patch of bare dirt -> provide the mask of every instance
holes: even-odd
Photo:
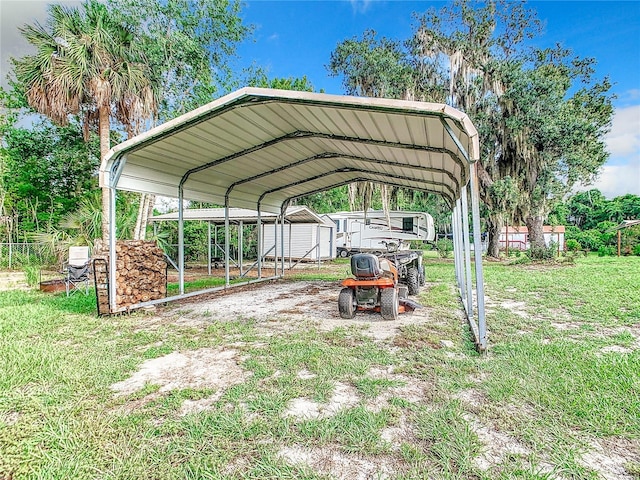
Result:
[[[129,378],[110,386],[119,396],[131,394],[141,389],[147,384],[160,385],[159,392],[188,388],[199,389],[209,388],[216,390],[223,390],[233,385],[241,383],[250,375],[238,365],[241,360],[237,351],[233,349],[226,350],[222,348],[204,348],[199,350],[182,352],[176,352],[157,358],[145,361],[137,372]]]
[[[530,449],[521,443],[515,438],[503,432],[501,432],[492,426],[488,426],[480,422],[476,416],[469,414],[465,414],[464,417],[483,445],[482,453],[474,459],[476,466],[480,469],[485,471],[496,465],[499,465],[508,455],[527,455],[531,453]]]
[[[285,417],[292,417],[300,419],[316,419],[325,418],[333,416],[341,410],[352,407],[358,404],[359,400],[359,395],[355,388],[349,385],[337,382],[332,396],[328,403],[324,404],[319,403],[307,398],[298,398],[291,401],[289,407],[284,414]]]
[[[289,463],[308,466],[316,472],[338,480],[368,480],[373,479],[382,480],[396,476],[401,468],[397,460],[390,456],[378,455],[374,457],[345,453],[336,448],[328,447],[286,446],[280,449],[278,455]]]
[[[268,334],[281,329],[289,331],[306,327],[309,321],[322,331],[330,331],[338,327],[364,327],[364,333],[377,340],[384,340],[394,337],[403,325],[417,325],[430,321],[426,307],[410,313],[400,314],[398,321],[383,321],[379,313],[359,312],[353,319],[341,319],[338,310],[338,297],[341,287],[340,282],[318,281],[303,281],[299,282],[275,281],[260,285],[253,285],[249,288],[232,289],[205,297],[199,297],[198,301],[185,302],[171,311],[171,315],[179,317],[182,324],[189,324],[195,322],[228,321],[240,318],[250,318],[258,322],[261,333]]]
[[[604,439],[596,440],[591,443],[592,449],[584,454],[581,459],[581,463],[585,466],[597,472],[605,480],[637,480],[637,476],[627,472],[625,465],[631,463],[640,464],[640,444],[636,441],[619,438]]]
[[[473,388],[471,388],[459,392],[453,397],[460,400],[466,407],[470,408],[470,410],[475,411],[484,404],[487,400],[483,392]]]
[[[401,374],[393,373],[393,367],[389,367],[385,369],[379,368],[371,368],[368,373],[368,376],[375,379],[383,379],[398,382],[398,386],[393,386],[386,388],[378,395],[375,398],[367,400],[365,405],[368,410],[374,412],[378,412],[389,405],[389,400],[394,397],[401,398],[406,401],[412,403],[416,403],[421,402],[428,398],[429,385],[421,380],[411,378]]]

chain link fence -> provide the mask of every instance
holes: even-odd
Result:
[[[43,266],[56,265],[57,260],[55,254],[52,252],[50,244],[44,243],[0,243],[0,268],[5,269],[18,269],[31,266]]]

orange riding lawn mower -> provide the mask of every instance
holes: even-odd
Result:
[[[397,320],[399,314],[421,308],[420,304],[408,298],[408,294],[417,295],[420,285],[424,285],[424,271],[421,252],[408,251],[403,253],[391,252],[379,257],[369,253],[361,253],[351,256],[351,272],[355,278],[346,278],[342,283],[343,287],[339,294],[338,305],[341,318],[349,319],[354,318],[357,311],[368,311],[379,312],[384,320]]]

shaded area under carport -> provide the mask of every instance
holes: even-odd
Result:
[[[101,164],[101,184],[111,190],[111,225],[115,225],[115,199],[117,189],[175,197],[179,199],[179,294],[161,301],[185,298],[184,287],[184,203],[187,199],[214,203],[225,206],[225,258],[229,258],[229,207],[251,208],[258,212],[257,224],[259,233],[263,212],[275,213],[282,231],[284,213],[292,200],[353,182],[366,181],[441,194],[453,210],[456,276],[462,300],[478,349],[486,350],[486,335],[477,174],[475,164],[479,157],[478,133],[467,115],[447,105],[430,103],[251,88],[244,88],[135,137],[113,148]],[[476,301],[474,306],[469,239],[469,195],[471,200],[475,257]],[[115,231],[111,228],[109,277],[115,279]],[[111,311],[117,311],[115,292],[110,291]],[[229,286],[229,261],[226,265],[226,286]],[[285,273],[283,260],[278,278]]]

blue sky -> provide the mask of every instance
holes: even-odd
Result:
[[[596,78],[610,77],[617,98],[614,103],[616,110],[611,131],[606,140],[611,156],[595,185],[609,198],[627,193],[640,194],[640,0],[622,1],[583,1],[529,1],[528,6],[537,10],[539,18],[546,24],[544,35],[535,41],[537,46],[547,47],[559,42],[581,57],[594,57],[597,61]],[[424,1],[391,1],[375,0],[291,1],[245,0],[242,15],[246,22],[255,26],[254,40],[241,46],[239,63],[246,66],[252,62],[267,69],[270,77],[307,77],[317,90],[322,89],[328,93],[343,94],[341,79],[329,77],[325,67],[332,51],[340,41],[362,34],[367,29],[373,29],[381,36],[402,40],[409,38],[412,32],[413,12],[423,12],[431,6],[442,6],[446,2]],[[44,20],[47,0],[0,0],[0,48],[2,55],[1,72],[3,86],[7,67],[6,60],[9,55],[18,56],[25,53],[25,46],[17,31],[17,26]]]
[[[609,198],[627,193],[640,194],[640,1],[529,1],[528,6],[538,11],[538,16],[545,24],[544,34],[534,42],[537,47],[552,47],[558,42],[581,57],[594,57],[597,61],[595,78],[609,77],[613,83],[616,113],[607,143],[611,155],[594,186],[599,189]],[[414,22],[412,12],[424,12],[431,6],[441,7],[445,2],[364,0],[340,1],[285,1],[253,0],[247,2],[243,14],[247,22],[255,25],[255,43],[246,44],[240,50],[242,62],[251,61],[268,69],[270,77],[307,77],[317,90],[324,89],[327,93],[344,94],[341,79],[330,77],[325,66],[329,62],[330,54],[339,42],[355,36],[361,36],[366,29],[373,29],[381,36],[402,40],[410,38]]]

